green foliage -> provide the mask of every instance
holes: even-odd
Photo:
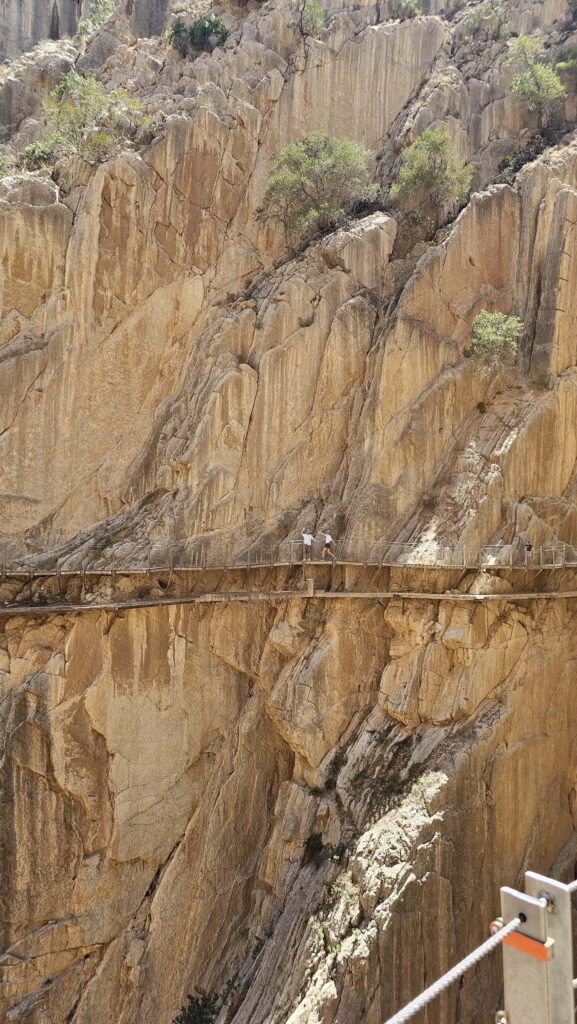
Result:
[[[500,166],[501,176],[502,180],[511,183],[514,179],[518,171],[526,164],[537,158],[545,149],[547,144],[545,139],[542,135],[538,134],[530,139],[525,146],[516,153],[506,157],[501,161]]]
[[[389,194],[393,203],[405,212],[420,221],[438,223],[443,207],[450,202],[457,201],[465,197],[469,190],[473,169],[470,165],[465,165],[455,159],[450,135],[446,124],[441,124],[433,129],[428,129],[405,151],[398,177],[391,187]]]
[[[543,40],[540,34],[520,36],[509,43],[509,53],[506,63],[515,66],[517,70],[512,80],[511,93],[531,111],[537,113],[542,128],[549,126],[559,112],[566,92],[557,72],[553,67],[538,60],[543,51]]]
[[[543,37],[539,32],[532,35],[522,35],[512,40],[508,44],[508,48],[509,52],[506,61],[507,64],[512,64],[520,67],[526,69],[533,65],[543,50]]]
[[[340,863],[344,858],[348,852],[348,846],[342,842],[338,844],[333,846],[331,850],[330,856],[330,860],[335,863]]]
[[[228,37],[229,33],[221,18],[214,14],[209,14],[196,19],[191,26],[189,32],[191,44],[196,48],[210,51],[218,46],[222,46]]]
[[[193,49],[211,52],[216,46],[222,46],[228,37],[229,33],[221,18],[214,14],[209,14],[196,19],[189,27],[179,18],[167,29],[165,35],[168,41],[177,49],[181,56],[185,57]]]
[[[217,994],[213,993],[208,993],[199,988],[195,988],[196,995],[187,994],[187,1003],[173,1020],[173,1024],[213,1024],[220,1008],[220,1000]]]
[[[302,10],[301,23],[302,32],[306,35],[316,37],[325,25],[326,21],[326,12],[318,0],[305,0]]]
[[[379,186],[371,183],[371,153],[355,142],[346,138],[334,139],[317,130],[296,143],[289,144],[274,157],[275,170],[271,177],[257,216],[261,220],[276,219],[283,223],[287,232],[293,232],[301,239],[317,230],[328,231],[339,225],[361,204],[374,201],[379,193]]]
[[[518,340],[524,328],[523,322],[516,316],[509,316],[500,312],[490,312],[485,310],[478,314],[473,323],[471,337],[473,354],[480,364],[480,371],[483,376],[488,376],[514,363],[518,345]]]
[[[91,0],[89,16],[78,23],[77,34],[80,36],[89,36],[101,26],[114,11],[116,6],[115,0]]]
[[[553,68],[540,62],[536,62],[526,70],[518,73],[514,76],[511,86],[511,92],[520,102],[524,103],[527,109],[538,114],[541,127],[548,127],[558,114],[567,91]]]
[[[13,160],[8,154],[0,152],[0,177],[10,174],[13,168]]]
[[[399,0],[398,9],[398,17],[404,20],[416,17],[422,13],[421,9],[420,0]]]
[[[165,36],[169,42],[183,57],[187,55],[190,45],[188,26],[179,18],[165,31]]]
[[[77,154],[93,162],[105,159],[125,146],[126,142],[135,139],[147,122],[140,102],[120,87],[108,93],[103,84],[90,74],[84,77],[72,69],[51,92],[44,104],[44,112],[47,125],[47,132],[44,138],[25,149],[25,158],[36,165],[54,158]]]
[[[27,168],[37,168],[50,161],[53,156],[53,152],[51,144],[47,141],[37,141],[25,147],[24,152],[24,161]]]
[[[572,79],[577,79],[577,46],[572,46],[559,52],[555,60],[554,67],[557,74],[566,76]]]
[[[464,25],[472,34],[482,33],[489,38],[498,38],[506,34],[507,26],[507,0],[483,0],[465,13]]]

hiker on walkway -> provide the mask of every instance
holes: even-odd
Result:
[[[323,561],[327,556],[333,561],[335,561],[335,557],[332,551],[332,536],[330,531],[328,528],[324,531],[325,535],[325,539],[323,551]]]
[[[525,546],[525,564],[528,565],[532,560],[532,556],[533,546],[531,540],[527,539]]]
[[[310,561],[312,560],[312,555],[313,535],[311,527],[307,527],[302,531],[303,545],[303,562]]]

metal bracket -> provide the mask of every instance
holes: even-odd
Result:
[[[508,1024],[574,1024],[573,963],[571,921],[571,899],[568,886],[528,871],[525,876],[526,894],[507,887],[501,888],[501,907],[503,919],[507,922],[518,916],[522,922],[516,931],[503,941],[503,957],[505,1001],[504,1021]]]

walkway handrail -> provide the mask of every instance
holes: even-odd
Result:
[[[400,1011],[388,1020],[385,1024],[405,1024],[450,986],[483,959],[495,951],[504,941],[509,936],[518,929],[522,922],[521,917],[515,917],[446,973]]]
[[[132,573],[146,571],[150,572],[223,569],[294,565],[302,562],[304,554],[302,541],[289,538],[276,544],[266,538],[249,544],[242,551],[223,550],[217,551],[211,543],[191,545],[188,551],[185,541],[162,548],[157,545],[137,564],[112,563],[99,568],[93,564],[103,556],[97,549],[86,550],[79,565],[72,564],[79,558],[80,552],[63,553],[51,555],[33,554],[11,559],[5,550],[1,565],[2,575],[17,574],[40,574],[79,571]],[[537,571],[548,568],[577,567],[577,547],[561,543],[527,547],[524,539],[514,544],[493,544],[474,549],[462,544],[451,546],[434,541],[422,541],[417,543],[381,542],[363,547],[338,541],[333,544],[333,556],[336,563],[397,568],[448,569],[522,569]],[[311,561],[322,561],[324,552],[322,541],[314,540]]]

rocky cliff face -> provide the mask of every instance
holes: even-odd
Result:
[[[43,40],[59,40],[74,36],[80,21],[91,14],[91,0],[13,0],[0,0],[0,60],[15,58]],[[121,6],[135,35],[139,37],[151,36],[160,33],[165,25],[169,8],[168,0],[126,0]]]
[[[536,122],[511,97],[505,41],[472,37],[462,3],[426,0],[422,17],[400,21],[393,5],[331,3],[320,38],[303,37],[294,3],[223,12],[232,33],[224,47],[192,59],[180,59],[162,38],[137,39],[134,11],[119,12],[81,52],[70,42],[42,46],[0,75],[3,144],[15,153],[41,133],[41,98],[72,65],[95,70],[108,87],[124,86],[142,98],[156,127],[151,144],[95,168],[75,158],[48,172],[9,175],[0,180],[0,500],[2,536],[9,554],[67,568],[221,559],[259,542],[282,557],[307,523],[332,526],[343,549],[363,560],[409,538],[432,556],[439,545],[576,543],[577,388],[574,311],[577,203],[577,147],[571,129],[507,184],[497,181],[500,162],[536,132]],[[512,592],[575,587],[569,570],[535,577],[518,569],[510,578],[471,572],[390,580],[390,591],[469,592],[471,599],[296,599],[4,618],[0,658],[3,803],[0,1003],[7,1020],[39,1024],[168,1024],[195,984],[217,993],[232,985],[221,1022],[378,1023],[481,938],[498,904],[498,888],[529,868],[567,874],[575,860],[574,600],[517,600]],[[474,195],[436,239],[407,250],[395,215],[380,209],[288,256],[280,229],[255,219],[276,150],[316,127],[352,136],[374,150],[379,180],[389,183],[403,144],[444,119],[462,157],[475,163]],[[527,326],[518,374],[484,381],[467,353],[474,315],[488,306],[521,315]],[[483,1021],[499,1000],[498,964],[477,972],[430,1011],[430,1022]],[[515,1],[509,16],[513,32],[543,31],[551,54],[576,42],[574,18],[566,0]],[[575,120],[575,98],[569,86],[565,117]]]
[[[52,2],[38,2],[38,0],[0,0],[0,58],[14,58],[43,39],[57,40],[65,36],[73,36],[81,14],[81,3],[76,0],[52,0]]]

